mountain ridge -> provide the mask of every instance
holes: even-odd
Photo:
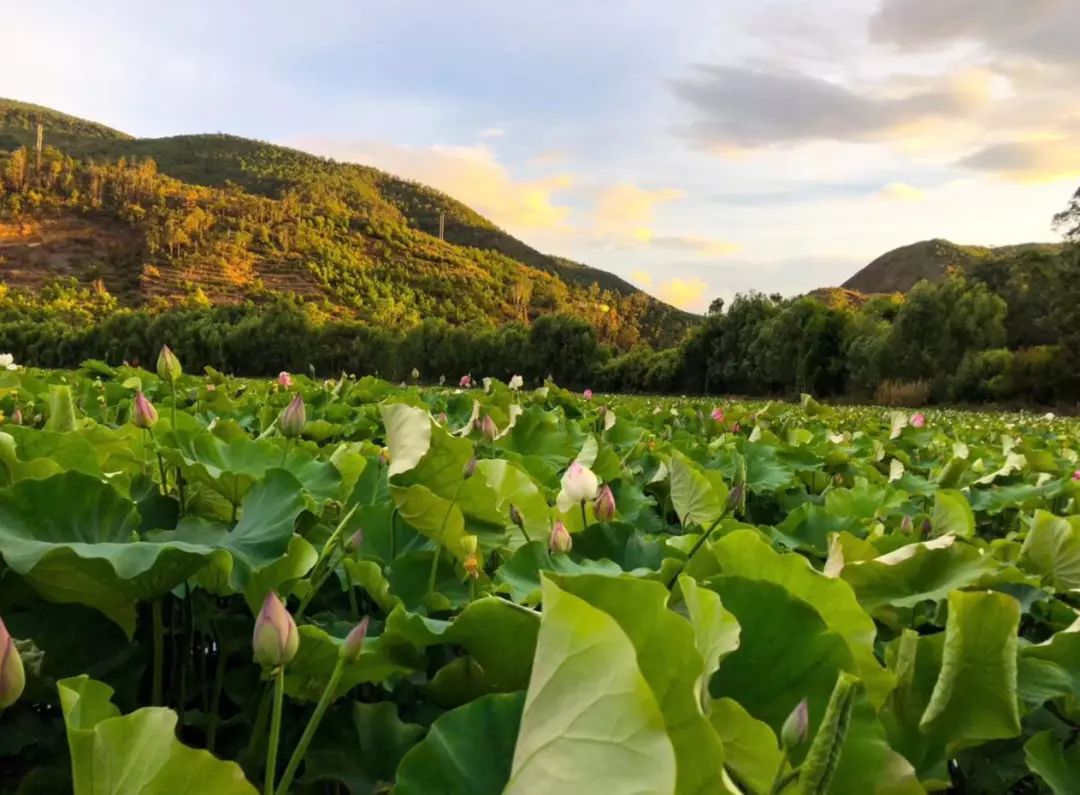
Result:
[[[253,262],[256,275],[292,269],[292,280],[306,281],[303,294],[319,292],[339,309],[384,322],[375,305],[388,293],[405,293],[405,303],[394,322],[415,322],[423,317],[444,316],[451,322],[465,322],[460,313],[448,308],[454,297],[435,277],[441,269],[461,297],[473,289],[495,293],[472,301],[485,323],[507,322],[559,310],[585,316],[622,348],[641,340],[660,347],[677,342],[697,317],[655,299],[614,274],[536,250],[445,193],[368,166],[337,161],[266,142],[218,133],[138,139],[112,128],[32,104],[0,99],[0,145],[0,151],[22,146],[33,148],[37,121],[44,125],[46,148],[56,148],[48,167],[68,180],[88,182],[107,164],[144,167],[191,187],[190,197],[204,212],[282,214],[301,213],[295,221],[296,239],[283,244],[261,220],[231,225],[216,215],[211,237],[220,232],[234,241],[241,226],[259,225],[264,240],[249,244],[241,254]],[[47,197],[88,220],[102,209],[61,188],[62,197]],[[158,187],[169,196],[169,216],[160,223],[185,223],[182,186]],[[211,293],[215,276],[203,261],[186,269],[188,277],[210,278],[207,288]],[[155,252],[142,275],[160,273],[177,263],[163,263]],[[11,228],[9,211],[7,256],[12,259],[11,240],[22,235]],[[350,293],[345,282],[380,281]],[[269,207],[249,206],[248,196],[278,203]],[[445,214],[445,239],[438,239],[438,214]],[[148,200],[141,205],[143,216],[157,212]],[[298,259],[293,242],[309,246]],[[48,186],[36,185],[34,191],[58,189],[53,179]],[[227,300],[224,285],[211,300]],[[81,228],[80,239],[94,237],[90,228]],[[108,209],[114,216],[126,212],[123,206]],[[21,217],[25,219],[27,202],[20,201]],[[210,260],[212,252],[205,249],[197,253]],[[178,259],[171,247],[165,259]],[[202,194],[197,187],[218,192]],[[25,244],[40,248],[40,240]],[[56,255],[72,260],[65,251]]]

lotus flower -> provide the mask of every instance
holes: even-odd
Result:
[[[341,658],[350,663],[355,662],[359,659],[369,626],[369,618],[365,616],[349,633],[346,638],[339,651]]]
[[[1080,470],[1077,470],[1073,472],[1072,476],[1072,480],[1076,481],[1080,481]],[[16,412],[18,412],[18,409],[16,409]],[[13,415],[13,419],[14,421],[14,417]]]
[[[592,500],[596,497],[599,487],[599,481],[596,475],[587,467],[575,460],[566,471],[562,479],[562,491],[560,496],[564,496],[566,504],[571,505],[575,503]]]
[[[18,700],[22,693],[25,685],[25,674],[21,657],[15,645],[2,620],[0,620],[0,710],[8,708]]]
[[[522,375],[515,374],[510,378],[508,386],[512,390],[516,391],[521,389],[524,385],[524,381]]]
[[[805,697],[793,710],[782,725],[781,734],[781,743],[784,748],[789,750],[797,747],[806,741],[808,735],[809,723],[808,704]]]
[[[566,554],[572,549],[572,539],[567,529],[562,521],[556,521],[551,531],[549,538],[549,551],[554,554]]]
[[[159,353],[156,364],[156,370],[160,378],[164,381],[174,382],[179,378],[182,373],[182,368],[178,359],[167,345],[163,345]]]
[[[616,510],[616,505],[614,496],[609,485],[605,484],[601,488],[594,502],[594,513],[597,519],[602,522],[610,521],[614,517]]]
[[[921,412],[917,412],[911,416],[910,422],[911,426],[916,428],[920,428],[924,427],[926,420],[925,415]]]
[[[493,441],[498,435],[498,429],[494,421],[490,415],[485,415],[481,422],[480,429],[483,436],[486,440]]]
[[[710,415],[713,420],[719,423],[724,422],[725,414],[722,407],[716,406],[712,411]]]
[[[279,420],[279,428],[283,436],[287,438],[294,438],[300,436],[306,423],[306,410],[302,395],[298,393],[281,413]]]
[[[459,381],[459,386],[462,388],[470,388],[472,385],[472,380],[471,375],[467,374],[461,377]]]
[[[418,369],[414,367],[411,372],[411,376],[413,381],[418,381],[420,377],[420,373]]]
[[[0,368],[8,370],[17,370],[18,366],[14,361],[13,355],[9,353],[0,354]]]
[[[206,385],[206,390],[209,392],[213,392],[216,390],[216,386],[214,384],[210,383]]]
[[[299,646],[299,636],[294,620],[276,593],[271,590],[267,595],[256,620],[252,641],[255,661],[267,668],[274,668],[288,664],[296,654]]]
[[[281,387],[285,389],[292,387],[293,383],[293,379],[288,371],[281,371],[278,375],[277,380],[277,384]]]
[[[149,429],[158,421],[158,413],[150,402],[141,391],[136,393],[133,406],[132,422],[137,427],[144,429]]]
[[[583,398],[587,401],[592,400],[593,396],[592,390],[587,388],[583,392]]]

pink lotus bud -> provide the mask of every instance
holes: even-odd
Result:
[[[151,428],[158,421],[158,413],[153,406],[141,391],[136,394],[134,400],[132,418],[133,424],[137,427],[145,429]]]
[[[562,479],[562,486],[568,500],[572,503],[591,500],[596,497],[599,487],[599,481],[596,475],[587,467],[575,460],[567,470]]]
[[[524,518],[520,510],[517,506],[512,503],[509,506],[509,515],[512,522],[520,529],[524,529]]]
[[[1076,481],[1080,481],[1080,470],[1075,470],[1072,475],[1072,480]],[[19,413],[18,409],[16,409],[16,413],[13,416],[13,421],[15,421],[16,416],[19,416],[21,420],[21,416]]]
[[[281,387],[287,389],[293,385],[293,380],[289,372],[285,371],[281,371],[277,378],[277,384]]]
[[[925,415],[921,412],[917,412],[911,416],[910,422],[911,426],[916,428],[920,428],[924,427],[926,420]]]
[[[472,477],[476,470],[477,464],[477,459],[474,456],[467,461],[463,468],[462,473],[463,478],[467,480]]]
[[[289,663],[297,653],[299,642],[298,632],[294,620],[276,593],[271,590],[267,595],[256,620],[252,641],[255,661],[267,668],[275,668]]]
[[[562,521],[556,521],[551,531],[549,538],[549,551],[554,554],[566,554],[572,549],[572,539],[570,534]]]
[[[594,503],[594,512],[597,519],[602,522],[610,521],[614,517],[616,510],[616,505],[614,496],[609,486],[605,483],[601,488],[597,497]]]
[[[459,381],[459,386],[462,388],[470,388],[472,384],[472,380],[471,375],[467,374],[461,377]]]
[[[485,415],[482,420],[480,429],[484,438],[490,441],[494,441],[498,434],[498,429],[494,421],[490,415]]]
[[[216,387],[214,384],[210,383],[206,385],[206,389],[208,392],[212,392],[216,391]]]
[[[901,531],[906,534],[911,534],[914,528],[913,521],[911,517],[906,515],[902,518],[900,527]]]
[[[712,411],[710,416],[715,422],[721,423],[724,421],[725,415],[722,407],[716,406]]]
[[[162,380],[172,382],[176,381],[182,373],[182,368],[180,362],[167,345],[163,345],[159,353],[156,364],[156,369],[157,373]]]
[[[349,633],[340,649],[339,653],[342,659],[349,663],[357,661],[361,654],[363,645],[369,626],[369,618],[365,616]]]
[[[440,424],[444,426],[448,424],[448,417],[445,411],[439,414],[437,419]]]
[[[346,545],[347,550],[350,554],[356,552],[363,543],[364,536],[363,529],[359,527],[352,535],[349,539]]]
[[[588,401],[588,400],[592,400],[593,396],[593,390],[586,388],[583,393],[583,398]]]
[[[20,408],[16,407],[13,412],[11,416],[11,422],[16,425],[21,425],[23,422],[23,416]]]
[[[736,421],[733,425],[731,430],[735,433],[739,433],[741,431],[741,427],[740,423]]]
[[[283,436],[290,438],[299,437],[306,423],[306,410],[302,395],[298,393],[280,415],[279,428]]]
[[[0,710],[8,708],[20,698],[25,686],[25,673],[21,657],[15,645],[2,620],[0,620]]]
[[[781,743],[784,748],[790,750],[796,748],[807,740],[809,725],[808,700],[803,699],[788,716],[781,729]]]

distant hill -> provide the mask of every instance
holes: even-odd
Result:
[[[842,284],[842,288],[864,294],[906,292],[921,280],[937,281],[943,278],[950,268],[969,270],[981,261],[1003,258],[1009,258],[1029,252],[1055,253],[1062,250],[1064,244],[1036,243],[996,247],[958,245],[944,239],[933,239],[898,248],[883,254]]]
[[[272,144],[221,134],[142,139],[40,106],[0,98],[0,278],[10,287],[36,291],[59,276],[99,285],[123,305],[164,307],[190,302],[235,303],[284,293],[301,296],[328,312],[397,327],[435,316],[456,324],[497,324],[562,310],[591,320],[605,342],[625,347],[641,341],[664,347],[679,340],[697,318],[655,299],[615,275],[533,249],[460,202],[436,190],[363,165],[342,163]],[[37,123],[43,124],[46,153],[39,172],[33,151]],[[440,212],[446,217],[444,241],[437,238]]]

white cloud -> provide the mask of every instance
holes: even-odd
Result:
[[[659,205],[684,198],[683,191],[671,188],[647,189],[628,183],[622,183],[602,189],[597,197],[592,219],[594,235],[617,241],[635,241],[643,243],[649,242],[654,236],[653,223],[656,209]]]
[[[925,191],[903,182],[893,182],[886,185],[881,191],[881,195],[887,198],[899,201],[922,201],[925,197]]]

